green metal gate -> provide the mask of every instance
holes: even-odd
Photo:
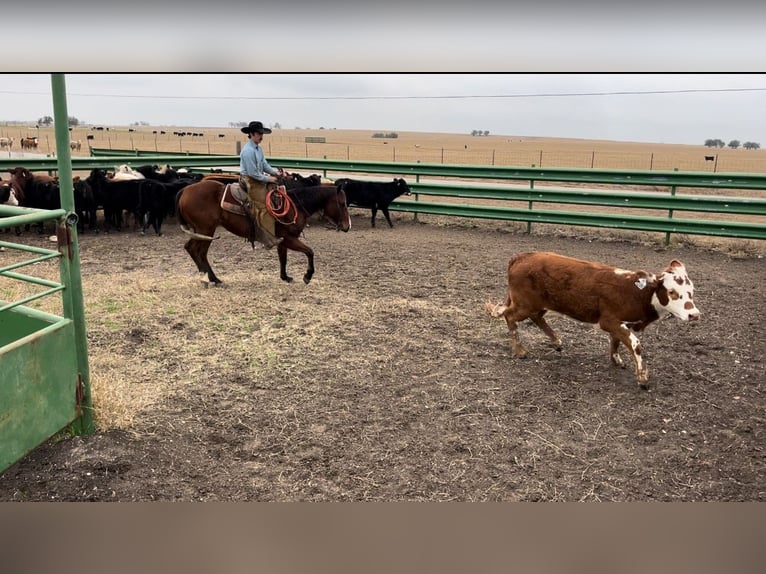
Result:
[[[11,229],[33,223],[55,222],[57,249],[49,249],[0,240],[5,251],[0,255],[0,277],[23,283],[28,293],[13,301],[5,301],[0,289],[0,473],[50,437],[70,425],[71,432],[79,434],[92,433],[94,429],[89,377],[87,346],[74,202],[64,79],[62,74],[52,74],[52,87],[56,132],[62,209],[50,211],[0,205],[0,230]],[[34,265],[56,259],[60,265],[58,281],[33,276]],[[42,298],[55,296],[61,297],[61,316],[34,308]],[[23,254],[13,258],[10,253]]]

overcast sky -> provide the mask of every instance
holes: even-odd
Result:
[[[68,114],[87,124],[124,125],[142,121],[152,125],[203,127],[228,127],[231,122],[259,120],[266,125],[280,124],[284,128],[360,129],[465,133],[481,129],[497,135],[559,137],[669,143],[700,144],[710,138],[766,143],[766,74],[297,74],[65,74]],[[50,74],[5,75],[0,90],[0,121],[35,121],[44,115],[53,115]]]

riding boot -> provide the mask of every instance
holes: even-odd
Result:
[[[275,230],[275,220],[268,210],[264,208],[262,209],[258,209],[257,218],[258,226],[262,236],[261,243],[264,245],[265,249],[270,249],[277,245],[281,242],[282,238],[276,237]]]
[[[261,236],[260,240],[266,250],[271,249],[282,241],[282,238],[278,238],[272,233],[268,231],[265,227],[262,226],[257,228]]]
[[[243,210],[247,223],[247,239],[254,248],[254,244],[256,241],[261,242],[260,231],[257,223],[254,208],[253,210],[252,201],[246,200],[242,203]]]

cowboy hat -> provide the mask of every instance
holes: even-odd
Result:
[[[272,133],[272,130],[263,126],[262,122],[258,121],[252,121],[246,126],[241,128],[241,131],[246,134],[256,133],[267,134]]]

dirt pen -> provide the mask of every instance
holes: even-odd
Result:
[[[223,230],[209,256],[225,286],[205,289],[183,247],[185,237],[171,221],[163,237],[130,232],[80,236],[91,373],[98,433],[89,437],[56,436],[0,476],[0,501],[650,501],[764,501],[764,314],[763,310],[764,246],[758,243],[681,237],[665,248],[660,234],[633,234],[537,225],[529,236],[519,224],[396,214],[393,228],[369,226],[369,210],[353,210],[351,232],[344,234],[325,229],[318,220],[305,230],[305,239],[316,251],[316,274],[310,285],[279,280],[276,252],[257,249]],[[565,343],[562,352],[552,350],[535,326],[525,323],[520,330],[530,353],[525,361],[510,357],[506,325],[485,315],[484,302],[503,298],[506,266],[510,255],[523,250],[550,250],[625,267],[661,271],[673,257],[684,261],[696,286],[695,300],[702,313],[700,322],[659,321],[642,336],[652,386],[640,390],[631,371],[610,366],[607,335],[596,329],[556,315],[550,321]],[[298,278],[305,268],[305,257],[290,252],[287,269]],[[30,244],[45,244],[48,235],[26,234]]]

